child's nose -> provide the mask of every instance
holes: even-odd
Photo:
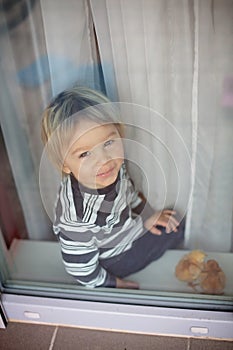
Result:
[[[98,165],[100,165],[104,164],[111,159],[110,155],[109,154],[106,150],[107,149],[99,149],[96,153],[96,161]]]

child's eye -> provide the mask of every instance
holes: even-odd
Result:
[[[78,158],[83,158],[88,157],[91,153],[88,151],[84,152],[78,156],[80,157]]]
[[[114,142],[114,140],[109,140],[104,143],[104,147],[112,145]]]

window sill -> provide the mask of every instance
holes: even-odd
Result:
[[[171,250],[166,252],[163,257],[138,273],[131,276],[131,279],[140,282],[141,290],[124,290],[105,288],[99,288],[92,290],[77,286],[74,280],[65,271],[61,259],[58,242],[42,242],[22,240],[15,240],[8,254],[8,262],[10,279],[6,281],[2,296],[2,302],[7,318],[11,321],[16,321],[62,325],[107,330],[125,331],[136,333],[155,334],[179,336],[192,336],[227,339],[232,339],[233,329],[233,320],[231,311],[233,307],[233,300],[232,295],[233,287],[232,270],[231,272],[233,254],[209,253],[208,258],[216,258],[227,276],[227,283],[224,296],[194,294],[192,290],[183,283],[178,281],[174,275],[174,268],[177,261],[186,253],[182,250]]]
[[[65,270],[62,262],[59,244],[57,242],[39,241],[19,240],[15,239],[10,249],[8,258],[10,271],[9,270],[10,279],[14,281],[24,281],[50,283],[57,283],[72,287],[78,286],[73,277],[69,276]],[[174,273],[177,262],[188,252],[184,250],[169,250],[158,260],[152,263],[141,271],[130,276],[129,278],[138,282],[141,290],[165,292],[171,292],[192,294],[197,295],[186,283],[180,281],[176,278]],[[218,253],[212,252],[207,255],[207,259],[216,259],[219,263],[226,275],[226,284],[223,296],[219,296],[220,298],[229,297],[233,297],[233,277],[232,273],[233,257],[233,253]]]

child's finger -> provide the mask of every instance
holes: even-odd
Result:
[[[155,226],[159,226],[158,225],[165,227],[168,227],[175,228],[179,225],[178,221],[171,216],[167,215],[165,216],[164,214],[164,216],[157,220],[155,224]]]
[[[171,231],[177,232],[177,227],[179,226],[179,222],[172,216],[168,215],[165,215],[158,220],[157,221],[155,226],[159,225],[165,228],[166,229],[166,233],[168,233],[173,232]]]
[[[157,235],[161,235],[161,231],[157,228],[155,227],[157,226],[153,226],[150,230],[150,232]]]
[[[178,230],[176,225],[169,223],[171,224],[168,223],[166,227],[166,233],[177,232]]]
[[[170,216],[166,218],[168,219],[167,223],[167,228],[168,226],[170,230],[171,228],[171,231],[173,231],[177,232],[177,227],[179,226],[179,222],[177,220],[174,216]]]
[[[166,228],[166,233],[176,232],[178,231],[177,227],[179,226],[173,222],[169,221],[168,222]]]
[[[176,232],[178,231],[177,228],[179,225],[179,223],[174,217],[170,216],[164,216],[164,217],[157,221],[155,225],[156,226],[161,226],[165,228],[166,233],[169,233],[173,231]]]

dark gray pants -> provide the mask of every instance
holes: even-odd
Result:
[[[107,271],[113,275],[118,277],[123,278],[138,271],[142,269],[152,262],[160,258],[164,254],[166,250],[175,248],[180,245],[183,241],[184,237],[184,219],[180,224],[177,232],[172,232],[167,234],[164,227],[158,226],[162,233],[161,235],[155,235],[148,231],[144,235],[134,242],[131,248],[127,251],[122,253],[117,256],[110,258],[102,260],[101,264]]]

